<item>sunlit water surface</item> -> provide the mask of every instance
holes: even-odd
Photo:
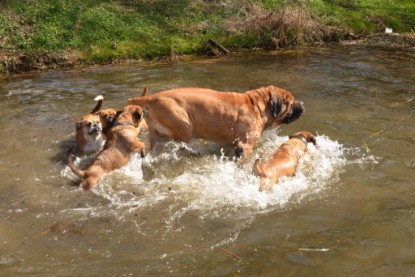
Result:
[[[415,166],[415,126],[414,121],[415,99],[415,53],[414,49],[396,50],[353,48],[335,48],[236,56],[228,58],[182,62],[173,65],[107,66],[77,71],[40,73],[0,81],[0,177],[0,275],[9,276],[302,276],[313,274],[319,276],[410,276],[415,274],[415,201],[414,188]],[[105,98],[104,107],[122,108],[130,97],[138,95],[146,84],[151,93],[175,87],[205,87],[225,91],[244,91],[270,84],[285,88],[305,103],[306,112],[298,121],[264,133],[253,154],[242,163],[236,163],[221,146],[198,140],[187,144],[172,142],[157,146],[143,159],[135,155],[128,165],[107,175],[93,191],[85,192],[75,186],[80,181],[64,163],[66,150],[74,142],[75,122],[94,107],[93,97],[101,93]],[[310,145],[301,162],[295,177],[285,178],[270,192],[258,192],[258,178],[251,174],[252,164],[260,151],[270,154],[294,132],[308,130],[317,134],[317,147]],[[79,166],[85,166],[93,159],[94,155],[76,160]],[[141,139],[147,141],[147,134],[142,134]]]

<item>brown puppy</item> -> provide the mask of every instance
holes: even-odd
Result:
[[[117,119],[109,133],[110,134],[105,144],[104,148],[98,155],[89,167],[85,170],[80,170],[74,165],[73,160],[72,149],[69,149],[67,155],[67,161],[68,165],[73,172],[83,179],[81,185],[84,190],[90,189],[97,184],[102,177],[104,175],[127,164],[130,159],[131,152],[141,152],[141,156],[144,157],[145,149],[145,145],[141,142],[138,139],[139,130],[137,128],[143,116],[143,111],[141,107],[131,105],[125,107],[123,111],[119,111]]]
[[[100,150],[103,146],[106,138],[106,132],[110,129],[112,124],[115,120],[116,116],[116,111],[113,109],[100,110],[104,98],[100,95],[93,100],[98,102],[94,109],[88,114],[84,116],[81,120],[76,123],[76,139],[77,147],[75,153],[80,156]]]
[[[316,138],[309,132],[303,131],[305,132],[298,132],[289,136],[289,140],[283,143],[271,157],[264,162],[259,159],[256,160],[253,166],[253,172],[260,177],[260,192],[264,189],[270,190],[275,183],[285,176],[294,176],[300,158],[307,150],[307,143],[310,142],[316,145]]]
[[[295,100],[291,93],[283,89],[270,85],[270,86],[248,91],[244,93],[222,92],[200,88],[181,88],[160,92],[150,96],[146,96],[146,88],[142,96],[127,100],[129,104],[140,105],[146,110],[146,119],[149,129],[151,147],[163,138],[169,138],[179,141],[188,142],[193,138],[200,138],[228,145],[234,145],[235,155],[239,157],[248,155],[264,130],[277,127],[283,124],[287,124],[299,118],[304,111],[303,103]]]
[[[108,108],[108,109],[101,110],[95,113],[95,114],[99,116],[102,127],[102,132],[104,136],[105,141],[109,135],[110,130],[115,122],[117,118],[117,112],[116,110],[112,108]]]

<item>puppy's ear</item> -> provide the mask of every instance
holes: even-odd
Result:
[[[314,137],[311,133],[310,135],[307,139],[307,141],[313,143],[313,145],[317,146],[316,140],[315,135]]]
[[[283,104],[281,99],[277,98],[272,98],[270,102],[270,107],[271,113],[273,117],[277,117],[280,113],[282,108],[282,104]]]
[[[138,109],[135,109],[132,115],[133,115],[133,119],[138,123],[142,120],[143,116],[143,110],[140,108],[136,108]]]
[[[82,122],[81,121],[77,121],[79,122],[76,122],[76,130],[79,130],[82,126]]]
[[[116,117],[117,117],[124,111],[120,110],[118,111],[116,111]]]

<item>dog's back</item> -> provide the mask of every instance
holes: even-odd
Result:
[[[265,189],[269,190],[277,182],[283,177],[290,177],[295,175],[296,170],[300,158],[307,150],[307,143],[310,142],[316,145],[315,137],[309,132],[299,132],[290,136],[288,141],[283,143],[272,155],[270,158],[261,163],[261,159],[256,160],[253,166],[253,173],[260,177],[260,190]]]

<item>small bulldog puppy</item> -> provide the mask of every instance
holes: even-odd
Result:
[[[145,154],[145,144],[138,140],[139,130],[138,126],[143,117],[143,111],[141,107],[133,105],[128,105],[121,111],[117,111],[117,118],[109,132],[108,140],[105,143],[104,148],[98,155],[86,170],[81,170],[76,167],[73,162],[73,150],[71,147],[67,153],[67,164],[74,173],[83,179],[81,186],[84,190],[92,189],[101,179],[106,174],[125,165],[129,162],[131,154],[134,152],[140,152],[143,158]]]
[[[98,102],[97,104],[91,112],[83,117],[81,120],[76,123],[76,142],[77,146],[75,151],[76,155],[81,156],[100,150],[103,146],[105,142],[107,133],[111,127],[116,118],[116,110],[110,109],[100,110],[104,99],[103,96],[99,95],[93,100]]]
[[[310,132],[304,131],[295,133],[289,136],[289,140],[283,143],[269,159],[262,161],[263,152],[260,158],[255,161],[252,171],[256,175],[260,177],[260,191],[264,190],[271,190],[272,186],[284,176],[290,177],[295,175],[296,169],[298,165],[300,157],[307,152],[307,143],[310,142],[317,146],[315,137]]]

